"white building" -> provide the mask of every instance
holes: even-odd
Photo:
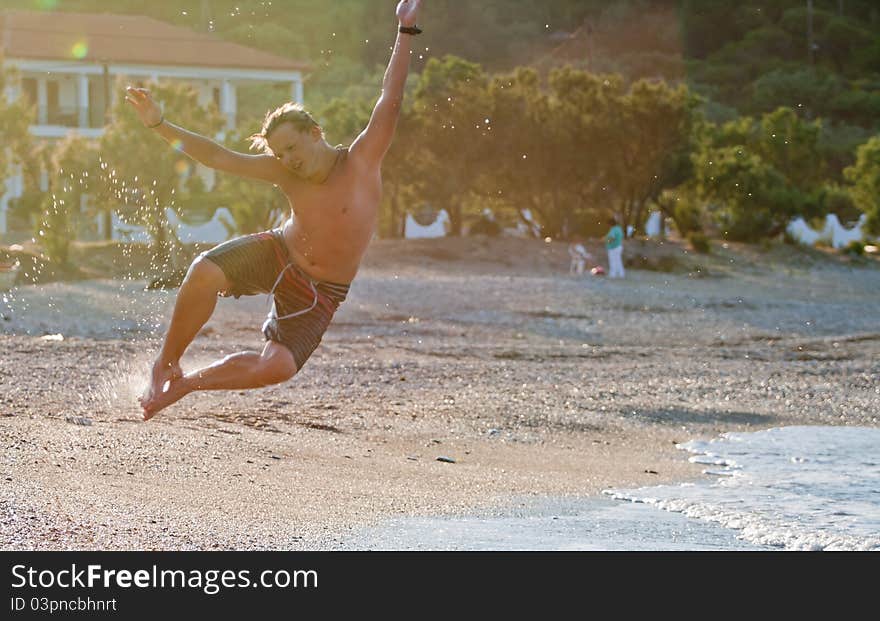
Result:
[[[196,89],[203,104],[214,101],[226,118],[226,130],[237,126],[237,86],[258,83],[289,83],[291,100],[303,102],[303,74],[309,70],[306,64],[277,56],[143,16],[17,11],[0,11],[0,42],[5,64],[18,70],[21,81],[8,87],[7,95],[12,101],[24,96],[37,105],[37,122],[29,129],[35,137],[56,141],[74,130],[83,137],[98,139],[102,135],[106,108],[123,94],[114,91],[117,77],[122,76],[134,82],[167,81],[185,82]],[[21,196],[25,189],[20,175],[13,171],[0,171],[0,235],[7,233],[7,208],[10,200]],[[211,187],[214,177],[205,170],[199,170]],[[44,178],[43,190],[48,189],[48,179]]]

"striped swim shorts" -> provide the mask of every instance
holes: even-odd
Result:
[[[345,299],[349,289],[347,285],[312,280],[290,257],[280,228],[269,231],[243,236],[220,244],[202,255],[220,267],[230,284],[229,289],[221,295],[238,298],[243,295],[269,294],[273,300],[272,310],[261,328],[266,340],[275,341],[287,347],[293,355],[299,370],[318,346],[337,308]]]

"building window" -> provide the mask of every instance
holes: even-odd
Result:
[[[79,127],[78,105],[61,105],[61,83],[56,80],[47,80],[46,85],[46,89],[47,99],[46,103],[47,111],[47,121],[49,125],[55,125],[69,127]]]

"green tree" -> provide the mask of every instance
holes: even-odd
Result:
[[[868,217],[866,225],[867,230],[875,235],[880,235],[880,135],[873,137],[858,148],[855,164],[845,170],[845,177],[852,184],[850,190],[856,204]]]
[[[71,240],[87,221],[93,222],[96,214],[90,209],[83,210],[84,198],[92,193],[99,184],[98,173],[100,165],[97,146],[75,133],[71,133],[56,145],[51,157],[50,190],[44,199],[37,231],[37,237],[50,261],[60,267],[69,267],[69,248]]]
[[[681,5],[682,26],[685,50],[689,56],[696,58],[707,58],[726,44],[739,40],[752,28],[763,24],[767,21],[754,11],[745,11],[746,7],[726,0],[682,0]]]
[[[421,198],[439,208],[445,208],[450,215],[451,235],[460,235],[463,227],[463,208],[467,194],[473,190],[474,180],[479,174],[486,146],[483,140],[490,131],[486,122],[486,87],[488,78],[480,66],[453,56],[447,56],[442,59],[430,59],[420,77],[412,98],[413,115],[409,120],[417,125],[416,134],[421,140],[417,156],[410,158],[407,164],[430,176],[431,182],[423,185]]]
[[[690,157],[694,149],[692,135],[700,100],[683,85],[674,88],[665,83],[640,80],[630,87],[629,92],[616,98],[610,111],[612,138],[606,152],[611,170],[609,182],[619,204],[615,210],[623,217],[624,224],[641,228],[647,215],[646,206],[650,203],[655,203],[665,189],[678,186],[690,175]],[[612,117],[620,115],[619,122]]]
[[[538,172],[535,181],[539,189],[533,209],[538,215],[548,234],[554,237],[584,232],[585,222],[601,220],[613,188],[613,164],[601,155],[613,147],[613,131],[609,116],[614,111],[611,102],[623,92],[624,84],[620,75],[599,75],[567,67],[551,71],[548,82],[549,89],[546,94],[535,92],[531,93],[535,135],[531,139],[538,143],[531,147],[540,158],[540,162],[532,162]],[[537,89],[537,80],[531,80],[530,89]]]
[[[846,89],[847,85],[841,78],[829,72],[808,67],[787,66],[765,73],[753,82],[751,98],[745,107],[747,111],[761,113],[794,103],[802,115],[813,118],[828,114],[830,104],[838,93]]]
[[[15,220],[22,224],[30,225],[39,220],[44,194],[38,190],[41,171],[47,169],[49,155],[45,145],[34,140],[29,131],[29,126],[33,123],[36,116],[36,108],[22,97],[11,102],[7,92],[19,82],[19,71],[4,65],[0,50],[0,136],[3,140],[3,144],[0,148],[0,182],[18,169],[25,179],[25,191],[23,195],[8,201],[8,224]],[[4,191],[0,184],[0,192]]]
[[[780,108],[762,116],[759,121],[746,116],[719,126],[706,125],[702,128],[700,138],[701,148],[694,158],[696,188],[699,195],[714,204],[711,214],[724,232],[734,239],[753,240],[779,233],[790,218],[799,215],[809,218],[822,214],[827,206],[825,187],[828,169],[821,144],[822,126],[820,121],[806,122],[791,109]]]
[[[854,123],[876,130],[878,115],[873,98],[878,92],[876,77],[879,71],[880,29],[876,5],[868,0],[847,0],[846,4],[817,0],[811,13],[802,0],[778,0],[773,2],[733,4],[719,0],[681,2],[683,33],[691,71],[688,78],[698,91],[709,93],[714,101],[753,114],[768,112],[780,106],[795,106],[799,114],[810,118],[827,117],[828,121]],[[814,47],[811,54],[808,39],[808,25],[811,21]]]
[[[857,148],[872,136],[872,132],[858,125],[823,123],[822,133],[819,139],[819,148],[826,165],[828,177],[838,183],[844,182],[843,170],[854,163]]]
[[[828,183],[821,188],[818,194],[818,200],[822,213],[836,214],[841,222],[856,221],[863,212],[857,206],[855,202],[850,188],[832,183]]]
[[[697,188],[704,198],[714,203],[713,214],[724,236],[734,240],[753,241],[778,233],[798,211],[798,202],[783,176],[757,154],[740,145],[715,149],[696,158],[695,167]]]
[[[626,223],[642,226],[648,204],[657,201],[664,189],[679,185],[690,175],[690,154],[693,149],[692,128],[697,118],[698,99],[683,86],[673,88],[663,82],[640,80],[628,87],[620,75],[597,75],[569,67],[553,70],[544,89],[535,70],[521,68],[511,75],[495,77],[489,88],[492,123],[491,152],[482,155],[499,190],[508,196],[519,212],[526,207],[536,216],[546,236],[565,236],[606,218],[609,212],[621,213]]]
[[[359,98],[345,97],[338,97],[331,100],[317,112],[316,116],[318,121],[325,133],[327,140],[330,144],[350,144],[360,133],[367,126],[378,94],[374,92],[372,96],[364,96]]]
[[[702,233],[704,229],[703,221],[706,214],[693,184],[690,180],[676,188],[665,190],[657,200],[656,204],[664,215],[670,217],[679,234],[684,237],[693,232]]]
[[[871,32],[852,20],[836,16],[828,20],[820,34],[823,48],[827,53],[838,73],[845,74],[850,73],[856,64],[851,62],[859,51],[872,43],[873,38]]]
[[[520,219],[527,209],[537,220],[546,235],[561,236],[565,227],[567,214],[578,206],[562,193],[571,187],[560,182],[560,178],[569,173],[577,164],[563,161],[560,136],[569,119],[550,114],[550,97],[541,89],[537,72],[533,69],[519,68],[511,74],[496,76],[488,87],[488,108],[487,148],[483,164],[489,169],[483,179],[487,193],[507,203]]]
[[[822,131],[822,121],[805,122],[792,109],[783,107],[762,116],[760,123],[756,128],[756,148],[763,158],[786,178],[788,183],[802,190],[812,189],[821,184],[826,172],[820,146],[820,138]]]
[[[2,51],[0,49],[0,135],[3,143],[0,147],[0,179],[4,179],[12,166],[18,164],[27,164],[35,145],[29,130],[29,125],[35,120],[35,108],[23,98],[19,98],[14,102],[10,100],[7,94],[8,89],[18,82],[19,74],[15,69],[4,66]]]

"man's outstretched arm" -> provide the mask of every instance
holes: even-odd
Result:
[[[392,141],[403,100],[404,89],[409,69],[413,35],[399,32],[396,41],[389,64],[384,76],[382,93],[374,109],[368,125],[352,145],[352,153],[361,153],[369,160],[377,164],[381,162]],[[400,0],[396,12],[400,27],[415,27],[422,0]]]
[[[205,137],[172,124],[165,120],[159,105],[154,101],[148,89],[128,87],[126,91],[126,100],[134,107],[144,126],[156,132],[169,143],[175,143],[179,149],[198,162],[211,168],[244,177],[257,179],[276,184],[282,179],[284,173],[276,159],[269,155],[248,155],[235,152]]]

